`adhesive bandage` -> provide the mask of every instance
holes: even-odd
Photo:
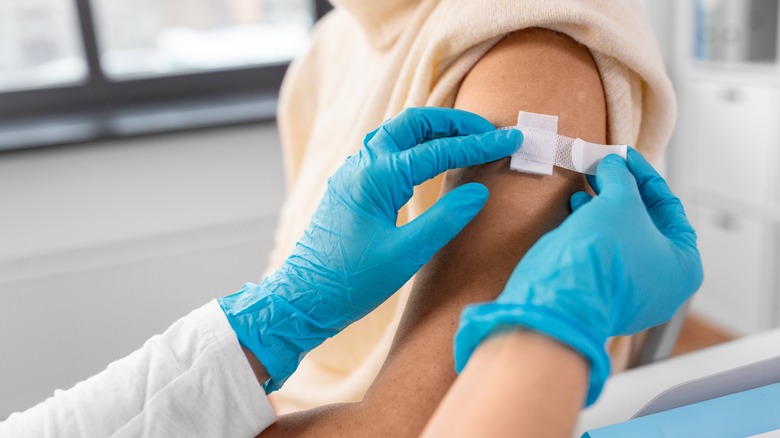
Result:
[[[585,174],[595,175],[598,164],[603,158],[610,154],[617,154],[626,159],[627,145],[603,145],[590,143],[578,138],[574,139],[557,134],[558,116],[529,113],[520,111],[516,128],[521,130],[525,136],[522,147],[512,155],[510,166],[512,170],[526,173],[546,175],[553,175],[553,165]]]

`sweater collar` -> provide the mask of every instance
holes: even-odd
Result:
[[[356,19],[372,46],[379,49],[385,48],[393,43],[401,32],[408,18],[414,11],[421,0],[330,0],[334,5],[343,9]]]

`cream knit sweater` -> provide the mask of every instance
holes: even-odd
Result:
[[[665,148],[675,121],[675,98],[658,48],[639,0],[337,0],[337,7],[316,26],[309,51],[292,64],[283,86],[278,117],[284,152],[288,192],[277,231],[275,245],[268,268],[269,272],[281,264],[303,232],[325,188],[327,179],[348,156],[358,151],[364,134],[408,106],[452,106],[460,83],[472,66],[504,35],[523,28],[542,27],[562,32],[590,48],[601,75],[607,102],[610,143],[632,144],[651,160],[657,159]],[[331,403],[360,400],[384,361],[412,285],[408,284],[379,309],[308,355],[296,373],[272,400],[280,413]],[[399,216],[400,224],[417,217],[437,199],[442,179],[435,179],[417,188],[414,196]],[[502,88],[513,84],[495,84]]]

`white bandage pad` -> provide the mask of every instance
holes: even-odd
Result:
[[[595,175],[598,164],[603,158],[610,154],[617,154],[626,159],[627,145],[603,145],[590,143],[578,138],[574,139],[557,134],[558,116],[529,113],[520,111],[516,128],[521,130],[525,136],[522,147],[512,155],[510,166],[512,170],[527,173],[547,175],[553,175],[553,165],[581,173]]]

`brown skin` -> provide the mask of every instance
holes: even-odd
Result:
[[[588,388],[588,365],[585,359],[573,350],[552,339],[530,331],[516,330],[493,336],[482,343],[475,351],[466,367],[439,406],[423,433],[423,437],[571,437]]]
[[[568,201],[571,194],[588,186],[580,175],[556,168],[554,176],[541,177],[509,171],[507,158],[493,163],[449,172],[446,176],[443,193],[467,182],[478,181],[490,189],[490,197],[484,209],[463,232],[438,253],[419,273],[389,355],[377,378],[361,403],[328,406],[285,416],[260,436],[418,436],[456,377],[452,356],[452,340],[462,308],[467,304],[496,299],[519,260],[543,234],[559,225],[570,213]],[[515,125],[518,110],[559,116],[559,133],[597,143],[606,143],[607,121],[604,94],[598,70],[588,50],[568,37],[549,30],[527,29],[509,35],[484,56],[465,78],[457,96],[455,107],[481,114],[498,127]]]

